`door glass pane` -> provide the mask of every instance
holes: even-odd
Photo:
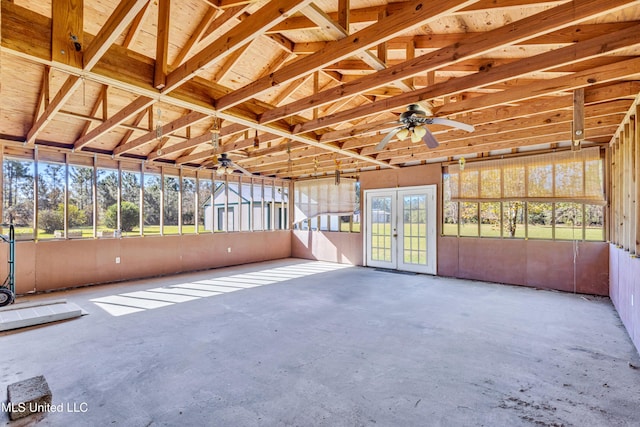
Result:
[[[403,262],[406,264],[416,264],[427,265],[426,230],[427,217],[426,204],[426,195],[407,195],[403,197],[403,229],[404,233],[403,250]]]
[[[380,196],[372,198],[371,221],[372,226],[371,239],[371,254],[372,260],[390,262],[392,261],[391,252],[392,222],[391,224],[391,206],[392,200],[390,196]]]

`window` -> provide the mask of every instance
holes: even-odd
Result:
[[[299,224],[311,219],[310,229],[326,231],[349,231],[353,228],[348,225],[351,220],[343,220],[339,217],[357,217],[356,231],[360,231],[359,204],[359,183],[354,179],[342,178],[338,185],[333,177],[303,181],[294,183],[295,201],[294,223]],[[344,223],[348,223],[345,228]]]
[[[93,238],[93,167],[88,167],[69,165],[69,197],[67,209],[68,227],[68,238]]]
[[[46,163],[39,163],[38,170],[38,230],[37,237],[40,239],[65,238],[65,218],[66,164]]]
[[[192,234],[196,232],[195,222],[196,220],[195,216],[196,212],[196,182],[195,178],[183,177],[182,182],[182,234]]]
[[[546,239],[567,240],[604,240],[604,215],[603,168],[599,147],[573,151],[533,156],[467,163],[463,170],[457,165],[451,165],[443,178],[443,215],[442,234],[456,236]]]
[[[13,223],[17,239],[108,238],[132,236],[225,231],[288,230],[289,212],[289,185],[287,181],[243,176],[235,174],[216,181],[212,173],[205,171],[179,170],[164,165],[164,175],[158,167],[146,166],[143,173],[141,165],[128,160],[105,160],[74,155],[70,162],[63,163],[64,156],[46,153],[41,162],[6,157],[3,161],[3,227]],[[330,227],[337,227],[339,219],[333,218]],[[101,167],[88,166],[98,161]]]
[[[140,212],[141,174],[138,172],[122,171],[121,175],[122,181],[122,197],[120,209],[121,219],[120,228],[122,236],[133,236],[140,235]]]
[[[34,235],[33,223],[34,219],[34,162],[26,160],[5,159],[3,167],[3,224],[13,224],[16,239],[32,239]]]
[[[250,182],[245,182],[243,181],[240,186],[241,213],[241,218],[240,231],[250,231],[251,213],[251,207],[252,191]]]
[[[213,223],[213,214],[214,210],[213,201],[213,183],[211,178],[198,178],[198,199],[199,203],[198,216],[198,232],[211,232],[214,230]]]
[[[169,235],[172,234],[178,234],[179,230],[179,205],[180,183],[180,179],[176,176],[164,175],[163,195],[164,199],[163,208],[164,219],[163,224],[163,234]]]
[[[118,171],[111,169],[102,169],[100,168],[96,170],[97,180],[97,237],[112,237],[114,232],[118,228],[117,219],[117,198],[119,182],[118,181]]]
[[[162,185],[161,176],[158,174],[145,173],[144,178],[144,235],[156,235],[160,234],[160,215],[161,211],[160,207],[161,203],[161,191]]]

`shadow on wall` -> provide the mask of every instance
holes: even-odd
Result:
[[[362,250],[362,233],[332,232],[300,230],[292,230],[291,247],[292,257],[333,262],[354,265],[363,265]]]

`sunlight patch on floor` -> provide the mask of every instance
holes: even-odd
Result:
[[[142,291],[129,292],[120,294],[97,298],[91,300],[95,305],[113,316],[121,316],[140,312],[204,298],[281,282],[289,280],[351,267],[351,265],[337,264],[318,261],[313,261],[294,265],[271,268],[247,273],[243,273],[200,280],[194,282],[180,283],[163,287],[157,287]]]

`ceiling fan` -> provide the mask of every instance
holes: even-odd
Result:
[[[225,175],[231,175],[237,170],[248,176],[252,176],[252,174],[232,161],[228,156],[227,153],[222,153],[219,158],[216,159],[218,164],[216,171],[216,174],[220,176]]]
[[[384,137],[376,147],[376,150],[382,150],[391,140],[395,135],[399,140],[403,140],[410,136],[412,142],[416,143],[422,140],[431,149],[438,147],[439,143],[425,125],[434,124],[444,125],[456,128],[470,132],[474,131],[474,126],[449,119],[434,117],[427,117],[426,112],[422,111],[417,104],[412,104],[407,107],[407,111],[403,112],[400,116],[398,122],[402,125],[393,129]]]

